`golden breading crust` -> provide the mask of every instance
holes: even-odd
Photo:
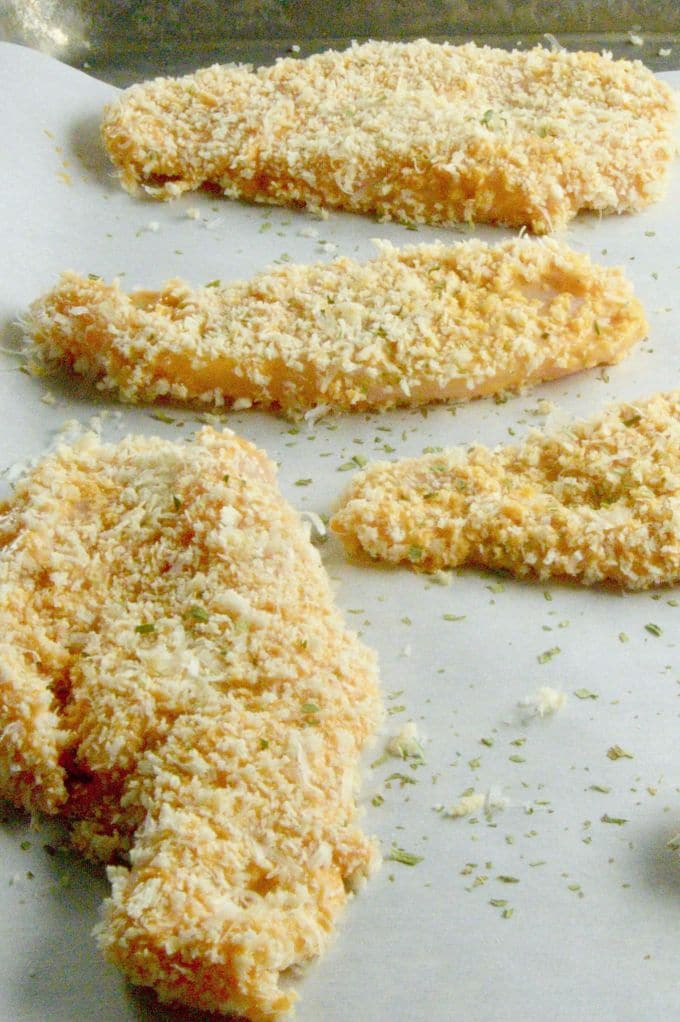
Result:
[[[117,286],[67,273],[54,290],[32,304],[27,328],[48,363],[64,363],[132,402],[166,397],[200,404],[275,407],[293,414],[321,404],[334,409],[384,408],[450,399],[465,399],[554,378],[599,364],[618,361],[647,331],[642,309],[621,269],[601,267],[557,242],[515,239],[493,247],[475,239],[454,246],[422,245],[399,250],[383,244],[377,257],[363,264],[347,258],[309,266],[288,265],[230,285],[192,289],[182,281],[169,281],[160,292],[123,293]]]
[[[103,140],[126,188],[166,199],[210,183],[229,197],[277,204],[335,208],[422,223],[448,223],[460,220],[526,225],[539,234],[561,227],[580,210],[615,212],[637,210],[660,197],[674,153],[673,128],[677,108],[672,91],[639,62],[618,61],[592,52],[506,51],[470,44],[458,47],[421,41],[406,43],[371,42],[340,52],[329,51],[304,59],[281,59],[272,67],[214,66],[179,79],[161,78],[129,88],[104,116]]]
[[[331,524],[350,550],[364,549],[372,558],[408,564],[419,570],[431,571],[469,563],[526,575],[567,577],[587,585],[607,581],[633,590],[680,581],[680,390],[637,403],[612,406],[595,420],[576,423],[551,434],[531,433],[521,446],[457,448],[431,455],[389,463],[375,463],[356,476]]]
[[[136,437],[108,446],[89,436],[45,458],[24,480],[0,513],[0,793],[20,806],[71,817],[76,846],[93,857],[115,862],[129,849],[129,866],[111,867],[112,890],[97,937],[105,952],[134,982],[152,986],[163,999],[244,1015],[256,1022],[273,1019],[290,1007],[296,993],[279,983],[281,973],[323,951],[348,893],[375,864],[376,849],[357,826],[355,796],[359,753],[381,716],[374,655],[347,630],[333,603],[329,582],[303,523],[276,491],[273,466],[259,450],[231,434],[204,429],[190,445]]]

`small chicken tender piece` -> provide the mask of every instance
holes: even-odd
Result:
[[[89,434],[71,447],[62,446],[31,471],[0,510],[0,794],[21,807],[69,817],[76,846],[90,856],[109,861],[113,889],[97,932],[101,947],[132,981],[154,988],[161,998],[266,1022],[288,1011],[296,996],[280,974],[324,951],[348,894],[376,864],[376,846],[358,829],[355,800],[359,754],[381,718],[375,658],[345,627],[307,528],[277,492],[273,466],[259,450],[232,434],[203,429],[193,443],[181,444],[139,437],[108,446]]]
[[[334,208],[421,223],[449,223],[462,220],[528,226],[538,234],[562,227],[580,210],[615,212],[637,210],[661,197],[674,152],[673,127],[677,108],[672,91],[641,64],[590,52],[508,51],[470,44],[458,46],[420,41],[405,43],[371,42],[302,59],[282,58],[272,67],[214,66],[181,78],[160,78],[128,89],[104,116],[103,139],[125,188],[166,199],[210,183],[229,197],[276,204]]]
[[[456,448],[427,456],[371,465],[355,477],[331,526],[351,551],[365,550],[372,558],[429,571],[469,564],[506,570],[520,576],[565,577],[587,585],[606,581],[633,590],[680,581],[680,390],[633,404],[614,405],[592,421],[581,421],[548,435],[534,431],[520,446]]]
[[[376,409],[454,399],[467,399],[554,378],[603,363],[617,362],[647,332],[643,311],[621,269],[598,266],[560,243],[524,238],[491,246],[475,239],[452,246],[422,245],[399,250],[381,243],[379,256],[363,264],[345,257],[326,264],[290,265],[221,287],[192,288],[180,281],[171,281],[159,292],[122,293],[118,285],[66,273],[55,289],[36,301],[29,311],[28,330],[48,363],[64,363],[129,401],[148,401],[168,396],[176,400],[217,406],[237,402],[237,408],[252,404],[296,414],[320,404],[338,410]]]

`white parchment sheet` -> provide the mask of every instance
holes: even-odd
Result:
[[[380,837],[386,855],[393,842],[423,859],[415,867],[388,861],[348,909],[331,952],[300,980],[299,1022],[551,1022],[671,1020],[680,1017],[678,938],[680,931],[680,856],[666,846],[680,827],[680,659],[678,641],[680,589],[633,595],[523,582],[465,569],[445,587],[406,571],[349,564],[332,538],[322,552],[347,618],[379,652],[391,734],[412,718],[423,737],[426,765],[413,772],[395,760],[370,768],[383,751],[384,736],[367,759],[364,777],[365,827]],[[170,408],[175,424],[155,420],[150,409],[119,406],[76,384],[22,375],[11,349],[20,313],[67,268],[121,278],[126,287],[154,286],[177,274],[194,283],[242,278],[282,258],[308,262],[341,254],[368,258],[374,236],[402,245],[439,238],[458,240],[470,232],[421,228],[417,233],[357,216],[332,215],[326,221],[304,214],[189,195],[171,205],[132,199],[119,189],[97,137],[101,110],[116,90],[32,51],[0,45],[0,207],[2,231],[0,394],[0,469],[41,454],[69,418],[86,424],[97,415],[107,439],[132,431],[178,438],[197,428],[195,413]],[[344,466],[354,458],[398,457],[439,445],[505,442],[545,423],[548,401],[551,419],[595,414],[607,401],[637,398],[680,386],[680,173],[676,166],[666,201],[635,217],[580,219],[565,235],[572,245],[609,264],[624,264],[648,313],[650,336],[620,366],[581,374],[498,404],[488,399],[454,409],[334,416],[309,426],[250,411],[225,416],[225,423],[263,447],[279,462],[282,491],[297,507],[327,514],[351,476]],[[90,934],[107,887],[103,874],[58,847],[65,837],[54,823],[33,831],[22,815],[5,809],[0,830],[0,1022],[66,1022],[204,1018],[199,1014],[159,1007],[154,998],[133,990],[100,958]],[[432,807],[450,806],[468,789],[500,791],[509,804],[490,818],[446,819]],[[516,704],[545,684],[567,692],[567,705],[551,718],[525,720]],[[633,757],[611,760],[606,751],[616,743]],[[396,770],[411,776],[415,785],[385,780]],[[509,232],[480,228],[478,235],[499,240]]]

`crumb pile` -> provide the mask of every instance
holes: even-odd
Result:
[[[348,895],[375,864],[376,848],[357,826],[355,798],[359,754],[381,717],[375,658],[343,624],[307,529],[276,490],[273,466],[260,451],[232,434],[204,429],[190,445],[135,437],[109,446],[90,435],[47,456],[18,486],[12,500],[0,507],[0,793],[28,810],[64,814],[72,820],[74,844],[87,855],[109,862],[112,891],[97,935],[103,950],[135,982],[153,987],[163,999],[244,1015],[256,1022],[273,1019],[289,1008],[296,995],[280,975],[323,951]]]
[[[429,244],[398,249],[381,243],[378,257],[363,263],[343,257],[326,264],[288,265],[255,276],[250,281],[194,288],[179,280],[170,281],[159,291],[123,292],[118,285],[65,273],[55,289],[32,303],[27,329],[48,364],[64,364],[133,402],[166,398],[206,405],[277,408],[294,415],[319,405],[334,409],[377,409],[451,399],[467,399],[562,376],[598,364],[616,362],[647,332],[643,311],[621,269],[601,267],[556,241],[523,238],[492,246],[475,239],[455,245]]]
[[[506,51],[468,44],[459,47],[420,41],[405,43],[371,42],[340,52],[328,51],[305,59],[283,58],[272,67],[214,66],[178,79],[160,78],[131,88],[105,113],[103,139],[125,187],[166,199],[208,183],[230,197],[271,203],[344,209],[403,221],[441,223],[465,220],[529,227],[539,234],[561,227],[580,210],[615,212],[637,210],[660,197],[674,153],[673,127],[677,109],[672,91],[641,64],[590,52]]]
[[[609,581],[632,590],[680,581],[680,390],[637,403],[612,406],[594,420],[578,422],[553,434],[532,433],[520,446],[456,448],[440,453],[388,463],[375,463],[356,476],[331,524],[350,550],[364,549],[372,558],[409,564],[419,570],[431,571],[468,563],[543,578],[566,577],[585,584]]]

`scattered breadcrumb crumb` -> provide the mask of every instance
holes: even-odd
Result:
[[[534,695],[527,697],[521,701],[519,705],[529,710],[532,714],[541,718],[557,713],[564,707],[567,697],[565,692],[548,686],[541,686]]]
[[[443,815],[453,818],[459,818],[475,814],[483,809],[486,803],[486,796],[481,793],[473,793],[473,794],[461,797],[459,801],[444,811]]]
[[[409,758],[424,759],[424,753],[419,738],[417,725],[412,721],[408,721],[402,727],[398,734],[391,737],[386,744],[386,751],[392,756],[403,759]]]
[[[488,818],[496,812],[502,811],[510,804],[510,800],[496,787],[491,787],[485,794],[473,792],[462,796],[457,803],[442,812],[442,817],[459,818],[472,815],[482,810]]]

